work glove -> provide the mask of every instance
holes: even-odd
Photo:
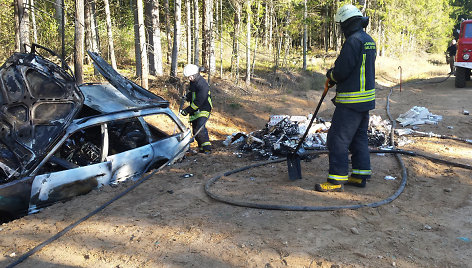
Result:
[[[335,84],[336,86],[336,82],[330,79],[326,79],[328,80],[328,88],[332,88]]]
[[[328,78],[329,82],[329,88],[334,87],[332,86],[336,85],[336,83],[333,79],[332,81],[332,73],[334,68],[331,68],[327,71],[326,76]]]
[[[190,102],[192,99],[192,92],[188,92],[185,97],[186,101]]]
[[[195,110],[191,109],[193,108],[189,106],[187,107],[181,111],[181,114],[185,116],[186,116]]]

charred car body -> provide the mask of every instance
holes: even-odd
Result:
[[[139,177],[146,171],[182,157],[188,147],[191,136],[190,132],[170,109],[168,102],[124,78],[96,54],[89,52],[95,66],[110,83],[76,85],[74,77],[64,69],[43,57],[36,52],[37,45],[33,45],[31,53],[15,53],[0,69],[1,94],[0,121],[0,221],[9,217],[35,212],[42,207],[86,193],[97,187]]]

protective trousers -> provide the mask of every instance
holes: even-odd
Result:
[[[364,179],[370,178],[371,174],[367,132],[369,121],[369,111],[360,112],[338,105],[333,115],[331,126],[328,133],[327,142],[329,153],[329,169],[328,182],[335,184],[345,184],[348,180],[349,164],[348,153],[351,152],[352,172],[352,177]]]
[[[195,138],[198,144],[199,149],[202,151],[210,151],[211,149],[211,144],[209,138],[208,131],[206,127],[206,122],[208,118],[206,117],[199,117],[191,121],[192,129],[192,130],[194,134],[202,127],[202,128],[199,133],[195,136]]]
[[[455,69],[454,65],[455,59],[455,57],[453,56],[449,56],[449,59],[448,59],[450,67],[451,73],[451,74],[454,73]]]

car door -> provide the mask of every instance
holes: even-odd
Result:
[[[112,175],[111,163],[107,161],[105,162],[99,163],[87,166],[78,167],[73,169],[40,175],[35,176],[32,184],[29,208],[29,213],[34,213],[38,209],[59,201],[67,200],[79,195],[87,194],[94,189],[110,183]]]
[[[29,213],[35,212],[40,208],[56,202],[66,200],[79,195],[85,194],[97,188],[110,183],[112,176],[112,163],[106,160],[105,156],[108,152],[108,134],[107,123],[84,128],[80,128],[70,135],[56,150],[45,158],[49,160],[44,163],[33,178],[29,204]]]
[[[147,171],[152,160],[153,160],[154,154],[152,147],[149,141],[149,137],[148,133],[144,128],[140,118],[128,118],[130,119],[121,120],[108,123],[109,153],[105,160],[111,163],[112,173],[111,183],[116,183],[130,179],[136,179]]]

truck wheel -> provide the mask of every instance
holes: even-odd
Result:
[[[465,80],[468,81],[472,80],[471,79],[471,69],[467,69],[466,72]]]
[[[455,87],[457,88],[461,88],[465,87],[466,78],[466,74],[468,74],[468,69],[462,68],[463,67],[458,67],[456,68],[455,79]]]

